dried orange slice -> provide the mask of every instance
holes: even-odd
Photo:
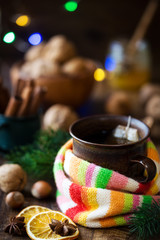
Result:
[[[52,209],[48,209],[48,208],[36,205],[32,205],[32,206],[27,207],[22,210],[17,216],[18,217],[24,217],[25,219],[24,218],[24,223],[27,224],[30,219],[35,215],[42,212],[50,211]]]
[[[33,240],[53,240],[57,239],[62,240],[70,240],[75,239],[78,237],[79,233],[79,231],[75,224],[72,220],[62,213],[57,211],[54,211],[50,210],[52,211],[42,212],[32,217],[28,223],[27,222],[26,230],[29,237]],[[61,235],[56,233],[50,228],[49,224],[51,224],[53,220],[57,220],[63,222],[68,220],[68,223],[73,225],[77,228],[74,229],[76,229],[74,233],[70,235],[64,236]]]

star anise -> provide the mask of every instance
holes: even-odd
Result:
[[[24,221],[24,217],[11,217],[9,221],[10,224],[8,225],[7,226],[4,230],[6,232],[13,235],[23,235],[25,233],[25,229],[24,225],[25,225]]]
[[[76,232],[77,228],[76,226],[70,223],[69,223],[68,219],[65,219],[63,222],[55,219],[51,219],[51,222],[53,223],[49,224],[49,225],[52,230],[53,231],[57,234],[61,235],[62,236],[66,236],[74,234]]]

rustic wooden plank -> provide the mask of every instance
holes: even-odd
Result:
[[[91,239],[98,240],[104,239],[109,240],[122,240],[128,239],[129,234],[128,232],[128,228],[124,227],[122,228],[117,228],[101,229],[89,229],[80,227],[80,238],[78,239],[87,239],[93,240]]]

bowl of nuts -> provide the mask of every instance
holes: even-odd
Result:
[[[58,35],[51,38],[47,43],[43,43],[37,46],[31,47],[26,53],[24,57],[24,61],[19,63],[15,63],[12,67],[10,72],[11,80],[14,89],[19,78],[25,81],[29,79],[34,79],[37,86],[44,86],[48,89],[44,100],[47,105],[51,105],[55,103],[70,105],[74,107],[80,106],[87,98],[91,92],[92,88],[94,84],[94,79],[93,75],[96,68],[96,65],[94,61],[90,59],[77,56],[75,46],[68,40],[62,35]]]

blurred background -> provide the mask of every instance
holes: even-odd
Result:
[[[1,84],[9,93],[9,97],[4,100],[5,91],[1,89],[1,103],[5,102],[1,108],[1,112],[6,116],[16,116],[17,113],[11,114],[13,106],[9,107],[9,98],[17,96],[22,97],[23,94],[19,90],[20,81],[26,84],[26,82],[34,81],[34,85],[42,88],[45,96],[41,97],[35,108],[30,113],[34,114],[41,105],[44,114],[51,106],[57,109],[51,113],[54,115],[61,113],[63,108],[55,106],[61,104],[70,108],[80,117],[94,114],[105,113],[131,115],[141,119],[147,118],[148,124],[151,126],[156,124],[155,134],[160,127],[160,53],[159,49],[160,39],[159,29],[160,15],[160,8],[158,0],[123,0],[119,1],[113,0],[78,0],[70,1],[64,0],[54,1],[6,0],[0,2],[0,68]],[[25,113],[21,110],[17,116],[29,116],[29,111],[25,109]],[[26,102],[32,102],[29,96]],[[60,116],[65,119],[65,116]]]
[[[22,58],[24,53],[29,46],[28,44],[28,38],[32,33],[37,32],[41,34],[44,41],[48,40],[52,36],[59,34],[63,34],[68,38],[74,42],[80,55],[92,58],[99,61],[103,64],[104,63],[108,45],[113,39],[122,38],[130,38],[132,35],[149,1],[147,0],[129,0],[131,1],[123,0],[119,1],[113,0],[86,0],[88,1],[80,0],[76,1],[78,5],[76,10],[72,12],[68,11],[64,8],[64,4],[68,1],[57,0],[51,1],[52,0],[40,1],[36,0],[32,1],[28,0],[16,0],[12,1],[10,0],[0,1],[0,30],[1,35],[0,54],[1,59],[12,62]],[[160,77],[160,67],[159,69],[160,59],[159,43],[160,41],[159,27],[160,17],[160,8],[159,6],[146,33],[145,38],[149,45],[152,55],[152,79],[155,81],[159,81]],[[29,25],[25,27],[21,27],[14,23],[19,14],[23,15],[24,14],[29,16],[31,21]],[[13,44],[6,44],[3,40],[3,35],[12,30],[15,33],[16,39]],[[25,46],[22,47],[24,41]]]

